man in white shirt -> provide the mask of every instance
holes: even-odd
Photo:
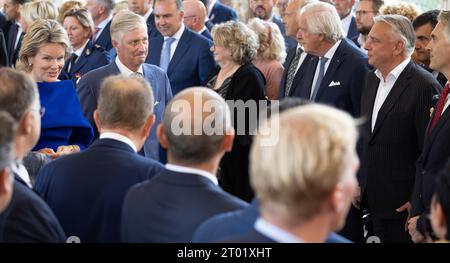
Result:
[[[412,217],[409,221],[408,229],[412,239],[415,243],[425,241],[425,237],[434,237],[430,225],[429,218],[431,198],[435,191],[435,185],[437,172],[445,167],[450,155],[450,138],[448,135],[450,132],[450,123],[449,119],[450,113],[449,107],[450,103],[449,96],[450,88],[447,81],[439,100],[434,107],[431,117],[431,121],[427,131],[422,153],[417,162],[417,167],[414,191],[412,198]],[[450,11],[441,11],[438,17],[438,22],[431,34],[431,39],[426,48],[430,53],[430,69],[441,72],[448,79],[450,76],[450,39],[446,32],[450,27]]]
[[[361,160],[360,181],[362,198],[361,203],[361,208],[368,211],[372,217],[374,234],[383,242],[412,242],[405,228],[411,206],[409,202],[413,189],[416,161],[422,150],[425,131],[429,121],[430,111],[434,89],[440,86],[432,75],[410,60],[414,48],[415,36],[411,22],[405,17],[397,15],[384,15],[375,17],[375,22],[368,36],[365,47],[368,51],[369,63],[376,69],[367,74],[361,102],[361,114],[367,120],[361,130],[363,151]]]
[[[278,126],[272,126],[270,132],[264,131],[257,135],[253,143],[250,158],[251,182],[260,205],[260,217],[256,220],[253,231],[232,239],[233,242],[255,243],[260,242],[299,243],[315,243],[324,242],[329,234],[342,228],[353,198],[357,190],[356,172],[359,166],[359,162],[356,152],[356,143],[357,137],[356,124],[349,114],[331,107],[322,105],[306,105],[291,109],[271,118],[279,118]],[[268,141],[273,140],[276,133],[277,143],[268,145]]]
[[[225,153],[231,151],[234,137],[234,131],[232,127],[229,107],[219,94],[210,89],[204,88],[187,88],[176,95],[168,104],[164,116],[164,122],[158,126],[157,132],[161,145],[168,150],[168,163],[165,170],[148,182],[131,188],[126,197],[122,214],[122,242],[158,242],[183,243],[190,242],[197,227],[204,221],[214,215],[224,212],[240,209],[246,206],[245,202],[225,192],[218,184],[216,174],[221,159]]]

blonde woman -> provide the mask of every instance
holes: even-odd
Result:
[[[48,0],[41,0],[43,1],[29,2],[25,4],[21,7],[21,14],[20,23],[24,32],[26,33],[29,26],[33,22],[38,19],[56,19],[58,16],[58,10],[55,4]]]
[[[277,25],[271,22],[264,21],[258,18],[251,18],[248,23],[249,28],[253,30],[257,34],[259,41],[259,45],[258,54],[256,58],[253,62],[258,69],[263,73],[266,79],[265,93],[269,100],[274,100],[278,99],[281,79],[284,71],[283,63],[286,57],[285,46],[284,39]]]

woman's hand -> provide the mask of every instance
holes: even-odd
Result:
[[[39,150],[38,152],[48,155],[51,159],[55,159],[62,155],[70,154],[73,153],[80,152],[80,147],[77,145],[67,145],[63,146],[59,146],[56,152],[54,152],[54,150],[50,148],[44,148]]]

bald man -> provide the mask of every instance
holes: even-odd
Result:
[[[205,24],[206,17],[207,13],[205,5],[201,1],[197,0],[187,0],[183,2],[185,8],[184,13],[184,25],[193,31],[198,33],[211,40],[213,39],[210,33]]]
[[[157,134],[161,144],[168,151],[168,163],[161,173],[147,182],[130,189],[125,200],[122,213],[122,242],[169,242],[183,243],[190,242],[194,232],[201,223],[212,216],[223,212],[235,210],[245,207],[246,203],[222,190],[218,185],[218,181],[215,175],[220,161],[225,152],[231,151],[234,135],[234,130],[231,123],[230,110],[225,101],[214,91],[204,88],[188,88],[177,94],[167,105],[164,116],[164,122],[157,127]]]

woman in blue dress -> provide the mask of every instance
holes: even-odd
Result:
[[[71,49],[70,43],[67,34],[62,26],[54,20],[48,20],[38,19],[30,25],[23,41],[19,56],[18,68],[30,74],[33,79],[37,82],[39,91],[41,106],[46,110],[42,113],[41,126],[41,135],[37,144],[33,150],[39,151],[50,155],[50,157],[55,158],[63,154],[71,153],[79,151],[87,147],[93,138],[93,130],[89,123],[83,115],[73,82],[71,80],[59,81],[58,77],[64,64],[65,59],[68,55]]]

